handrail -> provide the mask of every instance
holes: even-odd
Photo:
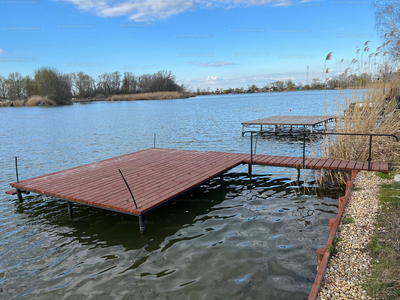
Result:
[[[342,135],[347,136],[345,135],[354,136],[368,136],[370,137],[369,142],[369,148],[368,167],[368,171],[372,170],[371,169],[372,144],[372,137],[375,136],[382,136],[393,137],[396,139],[396,143],[400,141],[396,135],[389,134],[385,134],[353,133],[343,133],[321,132],[310,132],[309,135],[313,134],[314,135]],[[247,133],[251,133],[251,164],[253,164],[253,133],[261,133],[258,131],[244,131],[243,134]],[[303,170],[305,167],[305,145],[306,135],[307,135],[305,131],[299,134],[303,134]],[[293,135],[293,133],[281,132],[263,132],[263,134],[273,134],[282,133],[288,135]]]

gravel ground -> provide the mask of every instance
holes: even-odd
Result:
[[[379,187],[383,183],[387,182],[371,172],[359,172],[356,178],[355,184],[343,213],[342,221],[339,226],[336,238],[342,239],[337,242],[337,248],[338,252],[335,256],[330,258],[317,299],[374,299],[366,295],[361,286],[364,277],[370,275],[370,270],[369,263],[371,259],[367,246],[375,230],[374,224],[376,223],[375,217],[376,217],[380,208],[378,198]],[[346,220],[351,222],[346,224]]]

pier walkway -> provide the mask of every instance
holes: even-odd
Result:
[[[152,148],[74,168],[19,181],[9,184],[16,189],[6,192],[11,195],[17,194],[20,201],[22,201],[22,193],[32,192],[57,197],[67,201],[70,214],[72,214],[72,203],[77,203],[139,216],[139,222],[142,233],[145,231],[143,215],[169,202],[214,178],[219,176],[223,181],[223,174],[233,168],[242,164],[287,167],[303,169],[303,159],[299,157],[276,156],[270,155],[253,155],[252,160],[250,154],[180,150]],[[363,170],[368,170],[368,162],[363,162],[329,159],[306,158],[304,168],[309,169],[325,169],[342,171]],[[372,162],[371,171],[388,172],[388,163],[383,162]],[[122,178],[119,171],[120,169],[126,181]]]

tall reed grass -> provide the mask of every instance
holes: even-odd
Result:
[[[51,100],[46,97],[43,98],[42,96],[35,95],[30,97],[29,97],[26,103],[26,106],[47,106],[58,105],[53,101]]]
[[[333,128],[335,133],[384,134],[390,134],[400,137],[400,110],[396,109],[397,103],[396,96],[400,94],[400,77],[395,77],[392,81],[384,83],[374,82],[365,88],[357,90],[353,90],[345,92],[339,92],[338,99],[336,105],[329,114],[336,115],[338,119]],[[323,157],[357,161],[367,161],[369,156],[369,136],[352,136],[328,135],[323,139],[322,148]],[[400,143],[396,142],[394,138],[383,136],[373,136],[372,141],[371,161],[379,161],[394,162],[399,160],[400,156]],[[336,182],[345,182],[348,178],[340,173],[336,173],[328,172],[330,179]],[[327,176],[323,176],[326,180]],[[344,114],[344,107],[346,110]]]
[[[160,92],[148,93],[128,94],[112,95],[105,100],[110,101],[125,101],[146,100],[159,100],[176,99],[180,99],[187,98],[191,97],[191,94],[185,93],[181,93],[174,91],[176,92]]]
[[[24,106],[24,100],[15,100],[11,102],[0,102],[0,107],[8,107],[12,106],[15,107],[19,107]]]

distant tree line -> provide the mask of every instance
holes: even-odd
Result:
[[[354,88],[364,88],[376,80],[378,81],[387,82],[397,73],[400,73],[390,64],[383,64],[377,73],[365,72],[358,75],[356,74],[349,74],[348,70],[333,76],[325,80],[325,84],[320,78],[313,78],[311,83],[303,85],[302,82],[296,83],[289,79],[285,81],[277,80],[279,81],[272,82],[260,87],[256,85],[248,85],[247,88],[242,87],[240,88],[226,88],[228,89],[218,88],[214,91],[209,88],[205,89],[197,88],[196,93],[197,95],[218,94],[234,94],[249,93],[272,92],[303,90],[341,89]]]
[[[64,74],[53,68],[43,67],[35,71],[33,76],[23,76],[17,72],[11,72],[7,78],[0,75],[0,99],[19,100],[25,100],[34,95],[46,97],[60,105],[71,103],[71,98],[83,99],[94,98],[100,95],[105,97],[120,94],[133,94],[147,92],[172,91],[185,92],[185,86],[177,84],[176,78],[171,71],[159,71],[153,74],[135,75],[129,71],[122,74],[118,71],[99,75],[96,80],[89,75],[82,72]]]

